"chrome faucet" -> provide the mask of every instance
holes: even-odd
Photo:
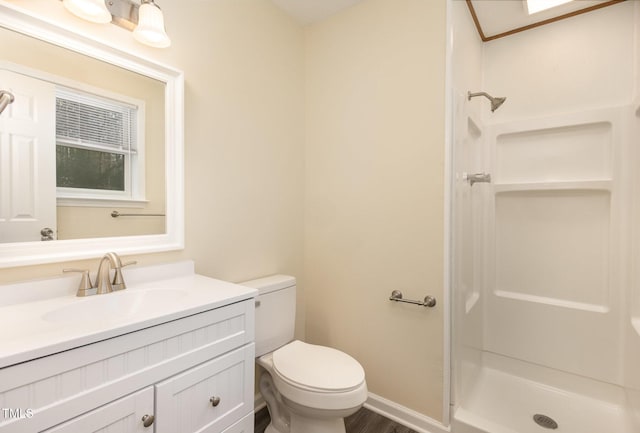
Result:
[[[100,260],[96,277],[95,286],[91,281],[88,270],[74,269],[64,269],[63,272],[78,272],[82,273],[82,278],[76,296],[83,297],[98,294],[106,294],[114,291],[127,289],[122,272],[123,267],[137,263],[134,261],[123,264],[119,256],[114,252],[108,252]],[[114,274],[111,279],[110,272],[113,268]]]

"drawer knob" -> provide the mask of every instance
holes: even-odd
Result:
[[[153,424],[154,420],[154,416],[152,415],[145,414],[142,418],[144,428],[145,427],[149,427]]]
[[[216,396],[214,396],[209,399],[211,400],[209,400],[213,407],[215,407],[219,405],[221,400],[220,397]]]

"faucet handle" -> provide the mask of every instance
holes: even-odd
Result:
[[[77,273],[81,273],[82,275],[77,291],[76,296],[81,297],[89,296],[90,295],[95,294],[95,289],[92,284],[88,270],[71,268],[69,269],[63,269],[63,273],[69,273],[73,272]]]
[[[122,271],[122,267],[128,266],[130,265],[137,264],[137,261],[132,261],[130,262],[122,263],[120,266],[114,269],[114,275],[112,283],[113,290],[122,290],[126,289],[126,284],[123,277]]]

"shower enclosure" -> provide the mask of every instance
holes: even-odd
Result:
[[[454,433],[541,433],[554,430],[575,433],[640,433],[640,117],[640,2],[626,2],[482,44],[477,36],[464,1],[453,1],[453,165],[452,314],[453,318],[452,371],[452,424]],[[496,112],[485,98],[470,99],[468,93],[482,90],[508,97]]]

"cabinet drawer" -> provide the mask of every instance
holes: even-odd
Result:
[[[254,433],[254,414],[253,412],[247,415],[241,420],[227,429],[221,433]]]
[[[156,385],[156,433],[190,433],[194,432],[209,433],[222,431],[253,411],[254,371],[254,345],[253,343],[195,367]],[[216,405],[212,405],[212,399]]]
[[[42,433],[76,433],[80,432],[109,433],[141,433],[154,432],[151,426],[148,428],[144,427],[142,420],[143,416],[153,414],[154,400],[153,387],[148,387],[131,395],[127,396],[73,419],[53,428],[47,430]]]

